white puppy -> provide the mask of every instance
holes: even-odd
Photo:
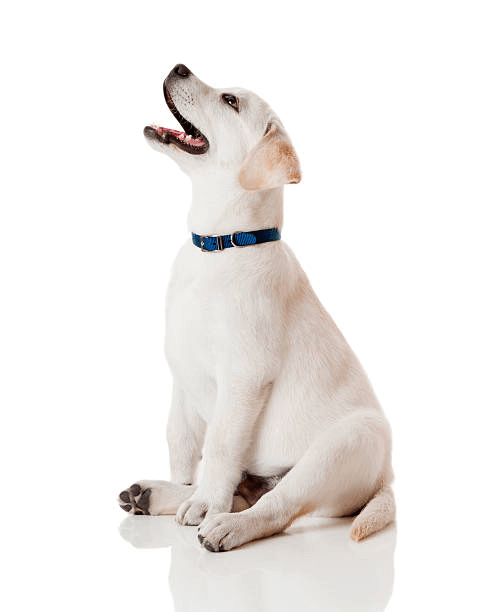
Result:
[[[293,253],[279,237],[283,214],[283,184],[300,182],[300,164],[287,134],[275,113],[256,95],[244,89],[218,90],[205,85],[181,63],[173,69],[163,84],[166,102],[185,132],[152,126],[145,127],[145,136],[153,147],[173,158],[192,179],[193,197],[188,219],[190,230],[196,234],[181,249],[174,264],[167,299],[166,354],[173,376],[173,396],[168,428],[172,481],[140,481],[119,495],[122,509],[135,514],[175,514],[182,525],[199,525],[199,540],[210,551],[222,551],[286,529],[296,517],[313,512],[334,518],[359,513],[352,524],[351,537],[358,541],[391,523],[395,514],[392,481],[390,428],[361,365],[313,291]],[[196,469],[203,455],[201,481],[195,485]]]

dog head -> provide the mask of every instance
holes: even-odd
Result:
[[[202,82],[184,64],[177,64],[165,80],[163,86],[164,96],[169,109],[181,125],[182,131],[151,125],[145,127],[144,134],[151,146],[173,158],[189,176],[203,168],[216,176],[220,174],[234,174],[241,189],[249,191],[270,189],[290,183],[298,183],[301,177],[299,161],[288,135],[279,119],[267,104],[254,93],[241,88],[223,89],[214,89]]]

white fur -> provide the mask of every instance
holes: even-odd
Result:
[[[306,276],[285,240],[215,253],[202,253],[188,239],[175,260],[167,298],[166,354],[173,376],[173,398],[168,427],[172,482],[184,485],[195,483],[197,466],[205,448],[199,486],[176,487],[176,504],[169,502],[169,483],[152,484],[151,513],[173,512],[175,504],[180,524],[200,525],[200,536],[209,550],[225,550],[284,529],[298,516],[315,511],[328,517],[353,514],[385,492],[387,504],[375,503],[368,523],[357,518],[351,537],[358,540],[381,528],[394,519],[394,504],[391,489],[391,438],[389,426],[360,363],[313,291]],[[170,145],[152,142],[153,146],[171,156],[192,179],[193,197],[188,219],[190,231],[206,235],[282,226],[283,211],[283,186],[252,192],[241,187],[238,178],[241,167],[271,121],[281,124],[269,106],[254,94],[243,89],[214,90],[192,75],[184,79],[173,77],[167,86],[179,111],[208,137],[211,146],[206,154],[195,157]],[[244,471],[261,476],[277,475],[290,469],[286,476],[252,507],[231,514],[234,493]],[[223,91],[240,97],[239,114],[221,100]]]

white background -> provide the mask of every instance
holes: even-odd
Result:
[[[1,279],[2,551],[6,554],[7,588],[2,597],[8,610],[46,609],[59,610],[173,609],[168,584],[169,550],[135,550],[116,531],[123,517],[114,496],[137,478],[167,478],[169,470],[164,431],[172,382],[163,357],[164,295],[171,262],[185,237],[191,184],[173,162],[146,147],[141,130],[150,121],[176,127],[163,101],[161,83],[174,64],[182,62],[212,86],[243,85],[268,100],[286,125],[303,164],[303,182],[286,188],[284,238],[296,253],[318,294],[365,366],[393,427],[398,519],[394,589],[388,610],[500,610],[501,539],[502,290],[503,112],[501,3],[484,1],[360,2],[233,2],[19,2],[2,11],[0,39],[2,59],[2,192],[0,230]],[[294,609],[271,592],[251,610]],[[385,609],[332,601],[311,609]],[[226,593],[225,571],[214,600],[210,573],[207,610]],[[281,567],[281,538],[267,543],[269,554]],[[210,553],[192,547],[197,563],[213,563]],[[190,587],[190,563],[184,577]]]

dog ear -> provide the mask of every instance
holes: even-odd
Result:
[[[286,184],[299,183],[301,179],[301,172],[298,157],[285,130],[279,121],[273,119],[268,125],[264,135],[247,156],[239,172],[238,180],[241,187],[246,190],[255,191],[274,188]]]

